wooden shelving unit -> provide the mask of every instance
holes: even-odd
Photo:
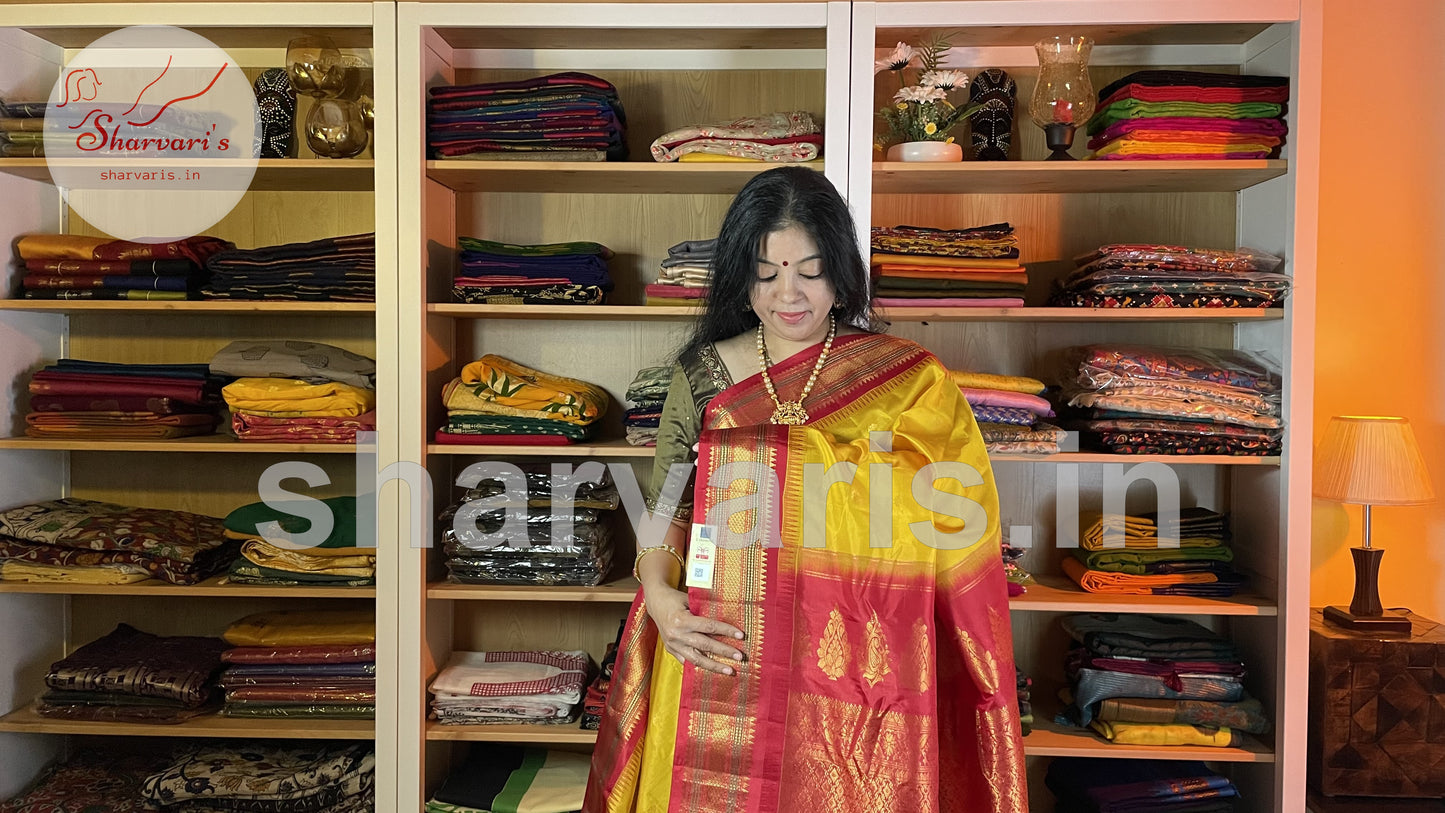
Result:
[[[369,159],[262,159],[258,161],[250,190],[255,191],[332,191],[336,192],[371,191],[374,187],[375,162]],[[113,163],[98,159],[71,158],[61,159],[29,158],[0,158],[0,173],[48,184],[52,182],[51,167],[80,168],[94,166],[97,170],[113,168]],[[133,171],[174,168],[197,168],[194,162],[156,160],[132,167]],[[234,167],[233,162],[220,160],[200,165],[202,170],[212,163],[217,169]]]
[[[630,162],[575,162],[435,160],[427,162],[427,178],[457,192],[609,194],[735,194],[753,176],[769,168],[768,164],[734,164]],[[825,168],[821,160],[803,165],[821,171]]]
[[[174,725],[77,721],[41,717],[32,704],[0,717],[0,733],[134,737],[167,737],[368,740],[373,739],[376,725],[373,720],[258,718],[225,717],[217,714],[205,715]]]
[[[77,595],[120,597],[160,596],[169,597],[268,598],[283,598],[288,599],[313,598],[375,599],[376,587],[275,586],[240,584],[225,581],[225,576],[214,576],[194,585],[175,585],[153,579],[148,581],[124,585],[89,585],[70,583],[44,583],[0,582],[0,594]]]
[[[641,585],[630,577],[613,582],[605,583],[596,587],[474,585],[441,582],[428,584],[426,591],[427,598],[457,601],[523,601],[546,602],[631,603]]]
[[[0,449],[103,452],[232,453],[257,454],[356,454],[356,444],[334,443],[268,443],[249,441],[244,442],[231,435],[202,435],[181,438],[145,440],[98,440],[19,437],[0,438]]]
[[[169,315],[200,314],[225,315],[230,314],[265,315],[348,316],[375,312],[376,304],[369,302],[310,302],[211,300],[161,301],[36,300],[15,299],[0,299],[0,310],[30,312],[78,313],[115,315],[124,314],[165,314]]]
[[[873,194],[920,194],[973,195],[1174,192],[1237,192],[1284,175],[1288,171],[1284,160],[1219,160],[1215,161],[1091,161],[1067,162],[1022,161],[940,164],[874,163],[872,172]]]

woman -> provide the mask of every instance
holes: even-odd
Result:
[[[624,632],[587,790],[586,813],[845,811],[916,813],[1028,810],[1005,585],[999,551],[996,492],[981,437],[965,401],[938,361],[916,344],[855,327],[872,324],[866,275],[845,202],[819,173],[793,166],[759,174],[736,197],[719,230],[708,309],[679,357],[663,414],[649,505],[675,518],[662,540],[640,540],[636,571],[642,585]],[[674,463],[691,462],[696,447],[696,489],[658,488]]]

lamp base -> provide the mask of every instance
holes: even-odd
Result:
[[[1358,632],[1373,634],[1409,634],[1411,630],[1411,623],[1407,617],[1388,613],[1376,615],[1355,615],[1345,608],[1336,606],[1326,606],[1323,612],[1324,620],[1332,625]]]

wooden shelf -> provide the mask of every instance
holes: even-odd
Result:
[[[512,586],[506,585],[472,585],[447,582],[436,582],[428,585],[427,597],[433,599],[460,600],[631,603],[641,585],[628,576],[627,578],[593,587]]]
[[[1244,44],[1268,28],[1268,23],[1230,23],[1122,24],[1068,24],[1069,35],[1085,36],[1094,40],[1095,47],[1130,46]],[[1056,34],[1060,25],[996,25],[980,26],[949,29],[951,46],[955,48],[1016,47],[1031,47],[1040,37]],[[876,28],[875,47],[890,50],[898,40],[913,43],[926,41],[938,28],[888,27],[886,5]]]
[[[1041,194],[1150,192],[1222,192],[1242,190],[1285,174],[1288,167],[1283,159],[1265,160],[1162,161],[1093,161],[1053,162],[1041,161],[965,162],[942,164],[879,162],[873,163],[872,194]]]
[[[700,308],[687,306],[587,305],[569,306],[547,305],[486,305],[451,303],[427,304],[427,312],[435,315],[471,319],[525,319],[599,321],[612,320],[632,322],[641,321],[695,321],[701,312]]]
[[[1030,322],[1121,322],[1125,323],[1158,322],[1210,322],[1233,323],[1282,320],[1284,316],[1283,308],[1078,308],[1056,307],[992,308],[956,308],[884,307],[878,309],[879,317],[887,321],[908,322],[986,322],[1007,321]]]
[[[57,583],[0,582],[0,594],[11,593],[77,595],[102,595],[116,597],[144,596],[225,597],[243,598],[262,597],[293,598],[342,598],[375,599],[376,587],[272,586],[223,583],[224,576],[217,575],[194,585],[176,585],[153,579],[145,582],[120,585],[102,585]]]
[[[12,733],[99,736],[135,736],[158,737],[321,739],[370,740],[375,738],[374,720],[344,720],[313,718],[254,718],[226,717],[216,714],[201,716],[175,725],[84,721],[45,718],[38,715],[33,704],[0,717],[0,732]]]
[[[541,456],[564,457],[608,457],[641,458],[656,457],[656,447],[631,445],[624,439],[612,439],[592,443],[551,446],[543,445],[493,445],[427,444],[427,454],[478,456]]]
[[[1034,704],[1035,722],[1029,735],[1023,739],[1025,752],[1028,756],[1125,758],[1130,759],[1197,760],[1220,762],[1269,763],[1275,762],[1275,754],[1268,746],[1246,735],[1242,747],[1184,746],[1150,746],[1118,745],[1110,743],[1090,729],[1078,729],[1061,726],[1045,719],[1039,704]]]
[[[170,316],[186,313],[216,314],[258,314],[273,315],[298,314],[311,316],[369,314],[375,313],[375,302],[314,302],[209,300],[166,301],[47,300],[0,299],[0,310],[66,313],[139,313],[146,314],[163,312]]]
[[[1030,735],[1023,739],[1026,756],[1085,756],[1115,758],[1146,758],[1180,760],[1207,760],[1217,762],[1274,762],[1274,753],[1266,746],[1248,737],[1242,747],[1232,748],[1193,746],[1132,746],[1112,745],[1090,730],[1066,728],[1049,722],[1035,723]],[[441,725],[429,720],[426,732],[427,740],[510,742],[542,744],[595,744],[597,732],[571,726],[521,725]]]
[[[598,731],[580,729],[576,723],[563,725],[442,725],[434,721],[427,721],[426,739],[436,741],[475,741],[550,744],[595,744]]]
[[[1064,452],[1056,454],[1038,454],[1034,455],[1010,454],[990,455],[991,462],[1065,463],[1115,463],[1132,464],[1155,462],[1173,465],[1279,466],[1281,459],[1277,456],[1140,454],[1117,454],[1093,452]]]
[[[1016,611],[1060,612],[1155,613],[1183,615],[1236,616],[1278,616],[1278,607],[1273,601],[1259,596],[1239,595],[1225,599],[1182,596],[1137,596],[1087,593],[1065,577],[1034,574],[1036,583],[1027,585],[1025,595],[1009,598],[1010,608]]]
[[[58,439],[23,437],[0,438],[0,449],[106,452],[154,452],[300,454],[356,454],[356,444],[242,442],[230,435],[203,435],[173,439],[135,440]]]
[[[370,191],[374,189],[374,161],[366,159],[260,159],[250,186],[251,191]],[[69,158],[63,159],[27,158],[0,158],[0,173],[52,184],[51,163],[72,167],[116,168],[116,162],[103,159]],[[150,168],[165,168],[167,163],[165,159],[147,160],[132,159],[125,165],[137,171]],[[196,162],[174,161],[176,167],[196,169]],[[228,161],[217,161],[213,164],[219,168],[232,163]]]
[[[605,26],[594,27],[543,28],[529,27],[437,27],[432,30],[454,49],[511,49],[542,50],[559,49],[582,50],[603,48],[618,51],[667,49],[688,50],[716,50],[797,49],[820,50],[826,47],[826,30],[820,27],[804,28],[610,28]]]
[[[426,162],[427,178],[459,192],[557,192],[575,194],[735,194],[755,175],[782,165],[777,163],[698,163],[608,162],[480,161],[451,159]],[[797,164],[821,172],[825,164],[820,160]]]

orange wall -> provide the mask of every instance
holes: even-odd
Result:
[[[1445,59],[1439,48],[1445,36],[1445,3],[1440,0],[1325,0],[1316,359],[1315,440],[1319,439],[1330,416],[1341,414],[1404,415],[1412,421],[1441,500],[1430,506],[1374,508],[1372,540],[1385,549],[1379,590],[1385,607],[1406,607],[1435,620],[1445,620],[1445,156]],[[1316,501],[1311,603],[1349,604],[1354,578],[1348,547],[1360,543],[1360,508]]]

